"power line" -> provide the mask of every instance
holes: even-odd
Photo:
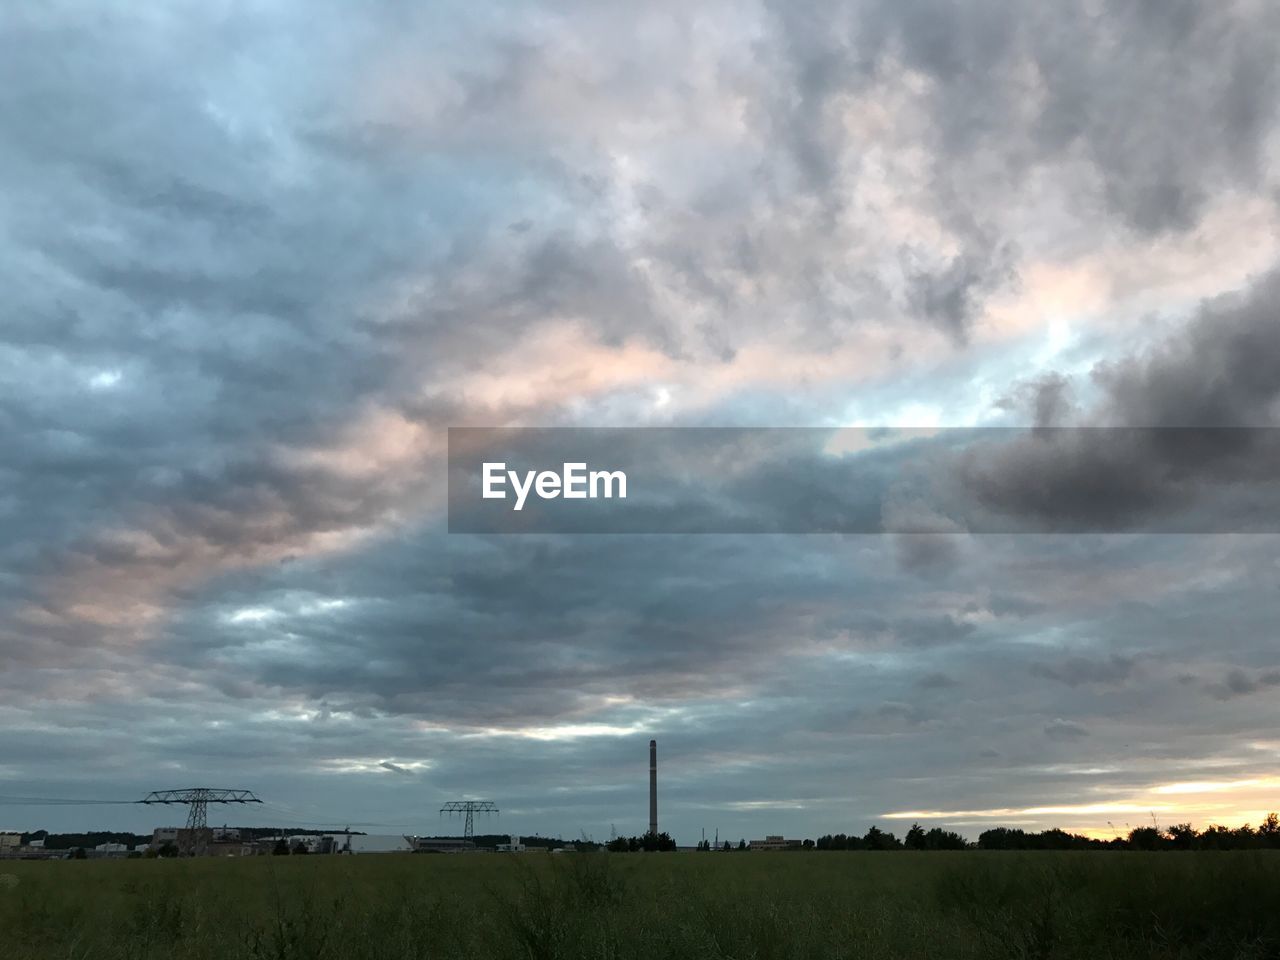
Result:
[[[488,814],[499,813],[498,807],[493,801],[483,800],[447,801],[440,809],[439,814],[460,815],[465,819],[464,832],[464,839],[471,840],[474,834],[473,823],[475,813]]]
[[[9,805],[109,805],[132,804],[141,801],[123,800],[113,800],[35,797],[0,796],[0,804]]]
[[[189,855],[201,855],[205,852],[207,828],[207,807],[209,803],[224,804],[262,803],[251,791],[239,789],[197,787],[174,790],[153,791],[138,803],[146,804],[184,804],[188,806],[188,817],[182,852]]]
[[[206,803],[243,803],[254,802],[262,804],[281,819],[280,827],[295,826],[306,828],[343,827],[373,827],[399,831],[415,829],[415,825],[407,822],[395,823],[372,821],[359,822],[337,817],[321,820],[307,820],[295,817],[288,808],[255,797],[248,791],[226,790],[211,790]],[[68,798],[0,795],[0,806],[81,806],[163,804],[188,804],[193,791],[206,790],[210,788],[191,788],[191,790],[154,791],[141,800]],[[472,813],[495,813],[498,809],[488,801],[471,801]],[[441,812],[465,814],[468,801],[450,803]],[[199,842],[195,834],[187,833],[188,842]],[[473,833],[464,824],[464,831],[468,837]],[[213,794],[226,797],[226,799],[214,799]]]

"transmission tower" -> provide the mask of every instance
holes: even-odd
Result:
[[[185,836],[180,834],[179,852],[185,856],[197,856],[205,853],[207,841],[207,806],[211,803],[229,804],[234,803],[259,803],[263,802],[247,790],[198,787],[175,790],[153,791],[138,803],[185,804],[189,807]]]
[[[440,809],[439,814],[459,815],[465,817],[464,838],[468,840],[474,839],[474,817],[475,813],[486,814],[495,814],[500,812],[495,802],[484,800],[447,801]]]

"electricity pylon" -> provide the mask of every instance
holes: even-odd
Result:
[[[440,809],[439,814],[460,815],[465,816],[464,838],[468,840],[474,839],[474,813],[491,814],[499,813],[499,809],[493,801],[481,800],[447,801]]]
[[[175,790],[153,791],[139,803],[184,804],[189,806],[185,838],[180,833],[179,854],[186,856],[198,856],[206,853],[207,807],[209,803],[258,803],[262,802],[249,790],[197,787]]]

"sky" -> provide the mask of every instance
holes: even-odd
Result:
[[[1059,827],[1105,836],[1150,823],[1255,823],[1279,805],[1280,539],[1233,524],[1216,533],[978,533],[932,514],[910,532],[851,535],[479,535],[446,533],[446,429],[459,426],[1012,427],[1275,427],[1280,416],[1280,60],[1280,7],[1262,0],[1089,2],[603,3],[51,2],[0,11],[0,641],[0,796],[135,800],[152,790],[202,785],[251,789],[267,803],[212,820],[437,833],[445,800],[491,798],[502,809],[493,831],[602,839],[647,828],[647,740],[659,741],[660,825],[681,841],[906,828],[914,820],[974,836],[990,826]],[[974,480],[1024,511],[1141,512],[1168,507],[1148,478],[1171,470],[1209,484],[1221,509],[1278,462],[1268,442],[1222,463],[1180,450],[1095,448],[1010,446]],[[6,805],[0,828],[150,830],[182,812],[135,806]]]

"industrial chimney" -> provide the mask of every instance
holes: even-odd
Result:
[[[650,755],[649,827],[649,832],[656,836],[658,832],[657,793],[657,755],[656,740],[651,740],[649,745]]]

